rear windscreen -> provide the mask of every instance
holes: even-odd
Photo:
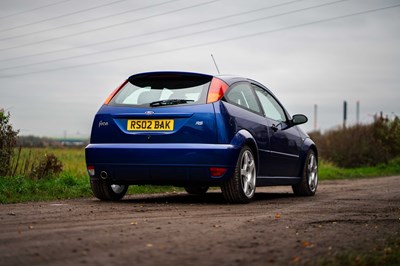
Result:
[[[178,104],[199,104],[206,103],[207,95],[212,76],[193,74],[149,74],[147,75],[139,75],[130,77],[127,82],[112,99],[109,104],[112,105],[124,105],[141,106],[145,107],[150,106],[156,106],[155,103],[160,102],[164,102]]]

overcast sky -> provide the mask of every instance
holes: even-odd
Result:
[[[238,75],[255,79],[270,88],[285,106],[291,114],[302,113],[308,116],[310,121],[302,127],[307,131],[314,130],[314,105],[318,104],[317,128],[324,131],[342,125],[344,99],[348,102],[348,124],[356,123],[356,102],[360,101],[360,123],[371,123],[374,115],[381,111],[390,118],[400,115],[400,0],[347,0],[343,1],[321,0],[284,1],[272,0],[219,0],[157,0],[153,1],[137,0],[0,0],[0,106],[11,113],[11,121],[15,129],[20,129],[20,135],[32,135],[58,137],[89,137],[93,117],[106,98],[123,80],[134,73],[158,70],[175,70],[217,74],[211,55],[215,58],[221,73]]]

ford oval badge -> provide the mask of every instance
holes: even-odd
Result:
[[[145,114],[148,115],[153,115],[154,113],[154,111],[146,111]]]

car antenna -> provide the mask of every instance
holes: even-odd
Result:
[[[220,74],[220,72],[215,60],[213,54],[211,54],[212,59],[217,70],[218,74]]]

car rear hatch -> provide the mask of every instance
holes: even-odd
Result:
[[[95,117],[92,129],[91,143],[217,143],[217,131],[213,103],[224,92],[220,92],[222,81],[207,75],[191,73],[171,72],[151,72],[132,76],[126,81],[108,98]]]

